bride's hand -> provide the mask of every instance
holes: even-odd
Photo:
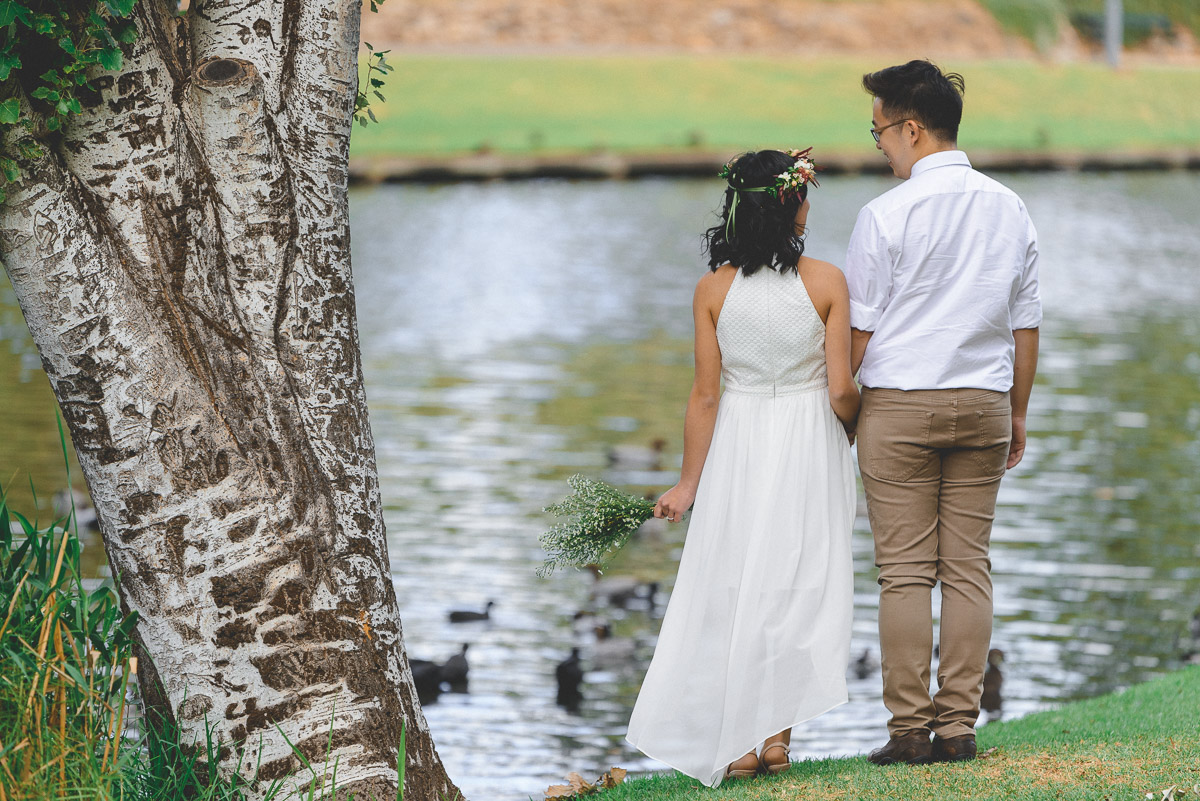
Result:
[[[695,490],[677,484],[659,498],[654,509],[654,517],[666,519],[670,522],[678,522],[682,519],[683,513],[691,507],[695,498]]]

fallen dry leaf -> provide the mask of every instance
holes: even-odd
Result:
[[[596,791],[595,785],[589,783],[579,774],[575,772],[567,773],[566,779],[575,790],[577,795],[587,795]]]
[[[977,755],[977,759],[986,759],[995,755],[999,753],[999,748],[994,746],[987,749],[983,752]]]
[[[604,789],[610,789],[622,783],[627,775],[627,770],[617,767],[613,767],[610,771],[603,774],[597,781],[597,785]]]
[[[565,778],[570,783],[566,785],[558,784],[549,786],[544,792],[545,799],[573,799],[597,793],[603,789],[610,789],[623,782],[627,774],[625,769],[615,767],[598,778],[595,783],[589,783],[579,774],[575,772],[568,773]]]

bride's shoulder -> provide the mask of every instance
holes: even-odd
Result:
[[[848,303],[848,287],[843,273],[837,266],[825,261],[802,257],[798,266],[798,272],[811,299],[823,321],[826,321],[831,309],[836,305]]]
[[[738,272],[736,267],[726,264],[705,273],[699,280],[695,289],[694,302],[707,309],[715,320],[723,306],[725,298]]]
[[[696,289],[697,293],[710,293],[714,292],[722,295],[726,292],[738,273],[738,268],[729,264],[725,264],[708,271],[699,279]]]

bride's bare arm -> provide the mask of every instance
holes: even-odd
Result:
[[[853,378],[849,294],[845,275],[835,265],[819,260],[802,257],[799,267],[806,289],[825,326],[825,352],[828,382],[828,393],[832,409],[845,428],[852,442],[860,404],[858,387]]]
[[[698,282],[693,301],[693,312],[695,331],[695,373],[685,415],[683,462],[680,481],[658,499],[654,515],[678,522],[693,502],[714,430],[720,392],[721,357],[716,335],[714,312],[718,313],[729,283],[716,273],[709,273]]]
[[[825,348],[830,402],[835,413],[849,432],[854,430],[859,410],[860,398],[851,367],[851,337],[849,295],[845,278],[839,269],[834,268],[829,272],[830,308],[826,324]]]

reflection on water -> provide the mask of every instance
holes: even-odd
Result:
[[[616,764],[639,770],[657,767],[623,745],[624,727],[659,624],[662,606],[613,610],[589,601],[590,575],[572,572],[537,581],[541,507],[566,493],[565,477],[580,470],[640,491],[663,490],[674,481],[680,457],[682,412],[691,378],[691,290],[703,267],[698,244],[720,193],[718,182],[650,180],[625,183],[541,183],[363,189],[352,194],[356,281],[362,345],[396,584],[411,655],[442,660],[470,642],[470,694],[447,694],[425,711],[450,772],[472,799],[527,798],[572,769],[587,775]],[[1200,198],[1194,175],[1009,176],[1005,181],[1025,197],[1041,233],[1045,315],[1041,371],[1032,404],[1027,459],[1003,484],[993,549],[996,603],[995,646],[1005,650],[1005,715],[1013,715],[1150,678],[1177,665],[1182,636],[1200,598],[1200,504],[1194,491],[1200,448],[1193,435],[1200,420],[1199,232],[1188,214]],[[885,732],[877,666],[850,678],[851,703],[797,729],[793,746],[799,756],[858,753],[878,744]],[[883,178],[830,178],[813,197],[809,254],[840,263],[858,207],[892,184]],[[48,401],[19,380],[45,381],[25,364],[32,347],[8,324],[0,364],[8,409],[26,402],[43,452],[58,448]],[[609,571],[671,586],[684,530],[652,531],[631,544]],[[856,583],[853,653],[877,656],[876,589],[869,530],[860,518],[854,536]],[[555,706],[554,668],[578,644],[589,666],[577,715]],[[617,471],[606,464],[609,446],[667,439],[663,470]],[[601,646],[573,617],[585,609],[611,621],[617,649]],[[497,602],[487,623],[450,624],[448,609],[480,607],[490,599]],[[29,422],[3,421],[0,432],[6,443]],[[11,295],[1,309],[11,322]]]

